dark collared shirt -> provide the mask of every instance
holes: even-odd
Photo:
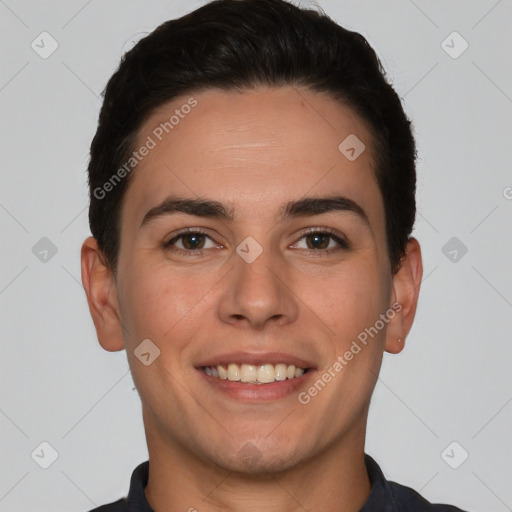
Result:
[[[360,512],[465,512],[453,506],[441,504],[431,504],[414,490],[391,481],[386,480],[379,466],[369,455],[365,454],[365,462],[371,484],[371,491],[367,501]],[[148,503],[145,496],[145,488],[148,482],[149,468],[149,460],[142,463],[133,471],[128,496],[115,502],[95,509],[89,512],[155,512]]]

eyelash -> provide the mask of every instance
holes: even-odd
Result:
[[[312,228],[301,235],[297,243],[299,242],[308,236],[315,235],[326,235],[337,243],[338,243],[340,247],[333,249],[304,249],[309,253],[319,256],[328,255],[341,250],[345,250],[349,249],[349,245],[346,240],[337,235],[335,231],[329,228],[318,229],[316,228]],[[162,244],[165,251],[168,250],[178,254],[200,256],[209,249],[188,250],[172,247],[172,245],[186,235],[191,234],[198,234],[203,235],[213,241],[209,235],[204,231],[198,228],[188,228]]]

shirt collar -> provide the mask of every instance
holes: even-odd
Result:
[[[126,512],[155,512],[150,506],[145,495],[145,487],[147,486],[149,474],[149,461],[145,461],[135,468],[131,476],[130,489],[127,498],[127,503]]]
[[[365,504],[359,512],[372,512],[376,511],[383,512],[397,512],[396,504],[394,499],[393,492],[389,483],[385,478],[381,469],[374,459],[365,453],[364,458],[371,485],[371,492]]]

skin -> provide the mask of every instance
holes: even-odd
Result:
[[[243,511],[358,511],[368,499],[370,484],[363,460],[367,412],[384,352],[399,353],[414,319],[422,273],[420,244],[411,237],[399,271],[392,276],[385,236],[384,204],[373,172],[372,138],[364,122],[351,109],[323,94],[283,86],[233,93],[210,90],[193,94],[199,104],[140,162],[133,175],[122,205],[119,263],[116,276],[108,268],[94,238],[85,239],[82,249],[82,279],[100,345],[107,351],[126,350],[133,378],[140,394],[150,462],[150,473],[145,495],[154,510]],[[318,378],[346,351],[358,334],[374,324],[397,301],[402,308],[308,405],[299,404],[296,393],[272,402],[247,404],[212,389],[194,367],[209,357],[240,350],[286,352],[315,363]],[[163,216],[140,228],[144,214],[172,193],[187,198],[210,198],[234,208],[234,222],[181,214]],[[309,196],[320,197],[338,193],[358,203],[365,210],[369,224],[352,212],[337,211],[279,221],[278,212],[282,204]],[[203,255],[182,255],[162,246],[185,228],[201,228],[209,235],[201,239]],[[136,147],[188,99],[190,94],[158,109],[141,127]],[[337,147],[351,133],[366,144],[366,149],[355,161],[349,161]],[[150,339],[162,352],[150,366],[144,366],[133,354],[143,339]],[[249,264],[235,252],[238,245],[250,235],[264,250],[256,260]],[[348,250],[327,237],[317,242],[303,233],[308,228],[331,228],[350,242]],[[173,246],[180,249],[195,247],[181,237]]]

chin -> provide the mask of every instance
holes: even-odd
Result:
[[[300,456],[297,449],[289,445],[284,445],[267,437],[239,442],[237,446],[234,444],[223,449],[222,453],[213,454],[210,459],[215,465],[225,470],[233,472],[251,475],[274,473],[284,471],[297,465],[300,461]]]

